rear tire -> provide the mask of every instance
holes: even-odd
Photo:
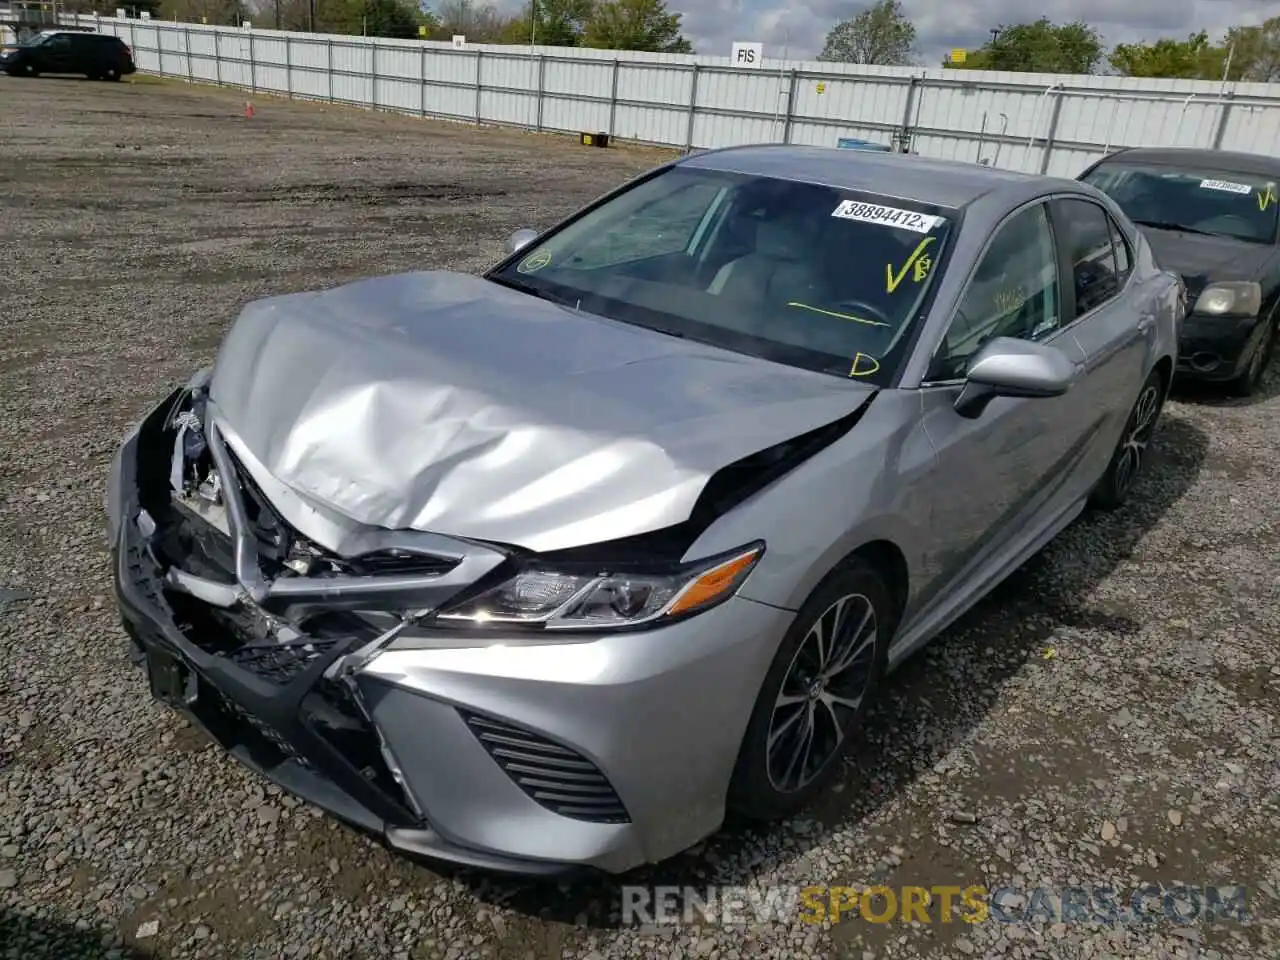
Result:
[[[1167,391],[1166,377],[1158,370],[1153,370],[1145,381],[1131,410],[1120,439],[1105,473],[1089,496],[1091,505],[1104,510],[1116,510],[1125,503],[1146,461],[1146,453],[1159,421]]]
[[[828,574],[801,608],[779,646],[752,711],[729,788],[728,807],[736,813],[752,818],[768,820],[791,815],[806,805],[839,774],[841,758],[856,736],[884,671],[897,617],[888,585],[865,560],[856,557]]]

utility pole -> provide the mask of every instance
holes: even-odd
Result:
[[[278,32],[281,28],[281,0],[275,0],[275,28]]]
[[[536,0],[530,0],[531,46],[536,46],[536,41],[537,13]]]
[[[316,25],[315,21],[316,15],[316,0],[309,0],[308,13],[308,28],[309,32],[314,33],[316,32]]]

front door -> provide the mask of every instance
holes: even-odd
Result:
[[[1007,559],[1043,533],[1070,504],[1066,481],[1081,456],[1075,389],[1057,398],[996,398],[977,416],[964,416],[954,408],[969,361],[995,336],[1033,340],[1057,347],[1083,372],[1084,356],[1070,330],[1063,329],[1063,298],[1054,236],[1044,203],[1036,202],[1013,213],[992,236],[936,352],[931,370],[922,386],[923,426],[935,449],[938,464],[929,499],[932,504],[929,533],[933,544],[921,614],[945,617],[947,609],[990,587],[1001,575]]]
[[[51,37],[39,47],[41,63],[39,68],[42,72],[55,73],[74,72],[72,42],[71,37],[65,34],[59,34]]]

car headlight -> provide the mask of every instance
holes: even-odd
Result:
[[[760,542],[701,561],[682,565],[670,571],[576,571],[532,562],[504,581],[457,606],[444,608],[434,619],[448,623],[523,625],[551,630],[606,630],[687,617],[707,610],[732,597],[765,552]]]
[[[1261,288],[1257,282],[1249,281],[1225,281],[1209,284],[1200,294],[1193,309],[1193,313],[1221,316],[1254,316],[1260,311],[1262,299]]]

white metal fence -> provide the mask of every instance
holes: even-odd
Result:
[[[141,71],[268,92],[450,119],[564,132],[605,131],[617,138],[691,149],[764,141],[832,145],[842,136],[905,144],[924,155],[989,163],[1004,168],[1071,176],[1111,148],[1144,145],[1198,146],[1266,153],[1280,151],[1280,84],[1220,84],[1208,82],[878,67],[793,61],[768,63],[759,69],[733,67],[729,58],[561,48],[473,45],[243,29],[144,20],[68,17],[129,42]]]

